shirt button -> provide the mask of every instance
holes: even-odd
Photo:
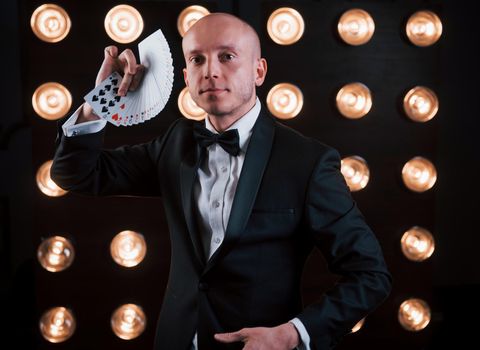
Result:
[[[213,204],[215,208],[218,208],[220,205],[221,204],[217,201],[216,200]]]
[[[227,167],[225,166],[224,165],[221,169],[222,172],[226,172],[227,171]]]
[[[218,237],[216,237],[214,241],[217,245],[218,244],[221,242],[221,239]]]
[[[78,133],[77,129],[76,131],[75,129],[72,133],[72,136],[76,136]]]

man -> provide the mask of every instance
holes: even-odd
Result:
[[[171,234],[172,256],[169,280],[157,327],[155,349],[182,350],[196,348],[201,350],[224,349],[330,349],[360,320],[380,304],[389,293],[391,282],[378,242],[359,211],[339,170],[340,160],[337,150],[305,137],[275,121],[260,104],[254,90],[263,83],[267,70],[266,60],[261,57],[259,37],[248,24],[232,15],[217,13],[202,18],[186,33],[182,43],[186,64],[184,79],[194,101],[209,114],[204,123],[179,118],[164,135],[144,144],[101,151],[105,122],[98,119],[86,103],[63,127],[67,137],[60,131],[51,176],[57,184],[70,191],[98,195],[162,195]],[[321,250],[333,272],[343,277],[318,303],[302,308],[300,288],[302,270],[306,259],[315,246]],[[97,80],[97,85],[114,70],[125,73],[118,93],[123,95],[140,85],[143,67],[137,64],[132,51],[126,50],[119,55],[116,47],[108,47]]]

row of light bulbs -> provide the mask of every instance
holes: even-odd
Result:
[[[59,272],[64,270],[71,266],[75,258],[75,251],[74,246],[70,240],[65,237],[56,235],[43,240],[37,249],[37,257],[39,262],[44,269],[50,272]],[[125,230],[115,235],[110,244],[110,253],[113,260],[119,265],[125,267],[133,267],[142,262],[146,255],[147,247],[145,240],[142,234],[131,230]]]
[[[76,320],[72,310],[63,306],[57,306],[49,309],[43,313],[38,324],[43,338],[52,343],[60,343],[66,341],[74,334],[76,327]],[[111,328],[115,335],[124,340],[130,340],[138,337],[144,332],[147,322],[146,316],[141,306],[132,303],[120,305],[112,314],[110,321]],[[408,331],[418,331],[423,329],[429,324],[431,317],[431,312],[429,306],[424,300],[416,298],[411,298],[403,301],[399,307],[397,317],[401,326]],[[365,317],[353,327],[351,332],[355,333],[363,327],[365,321]]]
[[[43,118],[49,120],[61,119],[70,110],[72,103],[72,95],[66,87],[56,82],[49,82],[41,85],[34,92],[32,98],[32,105],[36,113]],[[336,94],[336,106],[341,115],[349,119],[358,119],[363,117],[370,111],[372,104],[372,95],[368,87],[358,81],[344,85]],[[271,88],[267,95],[266,101],[269,111],[276,117],[280,119],[290,119],[296,117],[302,109],[304,100],[302,91],[295,85],[288,83],[280,83]],[[416,122],[426,122],[432,119],[437,114],[439,107],[439,102],[435,93],[430,89],[424,86],[415,86],[406,93],[403,99],[403,108],[407,117]],[[206,118],[206,112],[193,101],[186,87],[180,93],[177,100],[178,107],[183,116],[189,119],[200,120]]]
[[[69,33],[71,26],[71,20],[66,11],[60,6],[53,4],[43,4],[34,11],[31,17],[31,27],[36,36],[43,41],[54,43],[63,40]],[[104,24],[106,32],[112,40],[121,43],[131,43],[141,35],[144,25],[140,12],[130,5],[119,5],[112,8],[105,17]],[[276,43],[282,45],[290,45],[295,43],[303,36],[305,25],[302,15],[295,9],[287,7],[283,7],[274,11],[269,17],[267,23],[267,31],[271,39]],[[375,28],[374,20],[368,12],[362,9],[350,9],[343,13],[338,22],[337,28],[340,38],[346,43],[352,45],[361,45],[366,43],[372,38]],[[442,24],[440,19],[433,11],[416,11],[408,20],[405,29],[406,35],[412,43],[418,46],[429,46],[437,42],[442,33]],[[209,13],[208,9],[197,5],[186,7],[177,17],[177,29],[181,36],[198,20]]]
[[[46,270],[50,272],[58,272],[63,271],[71,266],[75,258],[75,251],[73,243],[67,238],[62,236],[57,235],[45,239],[40,243],[37,249],[37,258],[41,266]],[[144,238],[142,234],[131,230],[126,230],[115,235],[110,244],[110,253],[113,260],[119,265],[128,268],[136,266],[144,260],[147,250],[147,246]],[[435,248],[434,240],[432,235],[427,229],[417,226],[413,226],[403,234],[400,242],[402,252],[408,260],[419,262],[428,259],[432,254]]]
[[[76,328],[76,320],[72,310],[63,306],[57,306],[49,309],[43,313],[40,319],[39,324],[40,331],[44,339],[52,343],[60,343],[65,341],[71,337],[74,333]],[[141,306],[132,303],[119,306],[112,314],[110,322],[112,330],[117,337],[126,340],[130,340],[135,338],[142,334],[146,326],[146,316]]]

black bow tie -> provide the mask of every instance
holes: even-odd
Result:
[[[200,146],[205,148],[209,146],[214,143],[218,143],[225,151],[234,156],[238,155],[240,151],[238,130],[234,129],[228,130],[222,133],[218,134],[213,133],[201,125],[196,123],[194,126],[194,136]]]

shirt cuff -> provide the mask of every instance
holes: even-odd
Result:
[[[77,135],[89,134],[98,132],[104,128],[107,122],[106,120],[102,119],[80,123],[81,124],[75,124],[82,109],[81,105],[66,122],[62,125],[62,129],[66,137],[79,136]]]
[[[289,322],[293,324],[298,332],[300,336],[301,342],[296,349],[299,350],[310,350],[310,337],[305,327],[302,322],[297,318],[295,318],[289,321]]]

